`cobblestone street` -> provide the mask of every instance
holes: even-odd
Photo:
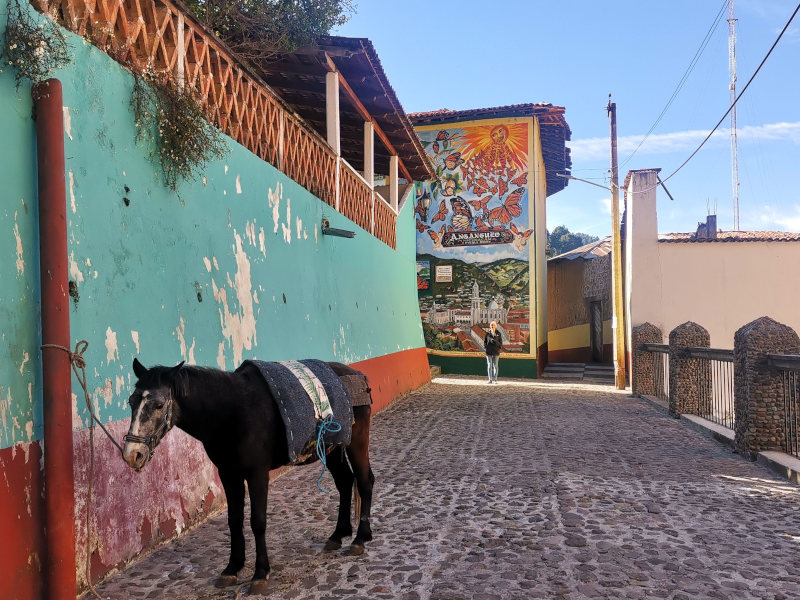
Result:
[[[446,376],[402,399],[372,419],[372,462],[376,477],[372,524],[375,538],[361,557],[321,550],[335,523],[335,495],[320,494],[315,484],[321,465],[293,469],[270,487],[267,540],[272,568],[268,597],[279,599],[496,599],[539,598],[800,599],[800,490],[646,403],[607,386],[511,381],[490,387],[481,379]],[[228,539],[225,513],[96,587],[102,598],[222,599],[246,596],[247,586],[218,590],[212,584],[227,561]],[[253,547],[248,528],[248,566],[239,576],[244,584],[252,573]],[[334,489],[328,474],[322,485]]]

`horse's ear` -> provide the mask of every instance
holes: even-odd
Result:
[[[185,363],[185,361],[183,361],[171,369],[170,370],[168,374],[168,376],[173,377],[178,374],[178,373]]]
[[[139,362],[137,358],[133,358],[133,370],[138,379],[142,379],[147,372],[147,368]]]

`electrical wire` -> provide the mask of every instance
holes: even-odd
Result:
[[[710,41],[713,34],[720,22],[725,9],[728,5],[730,0],[724,0],[724,1],[713,22],[702,41],[699,47],[672,94],[656,120],[636,147],[621,163],[620,168],[624,167],[633,157],[642,146],[659,124],[677,97]]]

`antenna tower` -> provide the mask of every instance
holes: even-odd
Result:
[[[729,72],[730,76],[729,85],[730,102],[732,106],[730,114],[731,147],[732,187],[733,211],[734,224],[733,229],[739,231],[739,193],[738,160],[737,120],[735,103],[736,95],[737,68],[735,51],[736,41],[736,19],[734,15],[734,0],[729,0],[729,16],[728,20],[729,28]]]

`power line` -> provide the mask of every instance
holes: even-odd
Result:
[[[789,27],[794,18],[800,9],[800,3],[799,3],[776,39],[750,78],[723,115],[711,131],[690,156],[674,171],[662,181],[667,181],[680,171],[697,153],[706,143],[734,108],[751,84]]]
[[[682,164],[669,175],[661,180],[662,183],[640,191],[639,193],[649,192],[670,179],[680,171],[699,151],[712,136],[730,113],[747,90],[787,30],[800,9],[800,3],[799,3],[764,57],[745,85],[725,112],[714,127],[700,144]],[[559,176],[574,179],[602,187],[595,183],[580,179],[558,174]],[[616,186],[619,190],[622,186]]]
[[[711,39],[711,36],[718,26],[726,8],[730,0],[725,0],[722,5],[699,47],[668,101],[655,121],[637,146],[626,159],[622,161],[620,167],[624,167],[633,157],[649,137],[661,121],[671,106],[692,72]]]

